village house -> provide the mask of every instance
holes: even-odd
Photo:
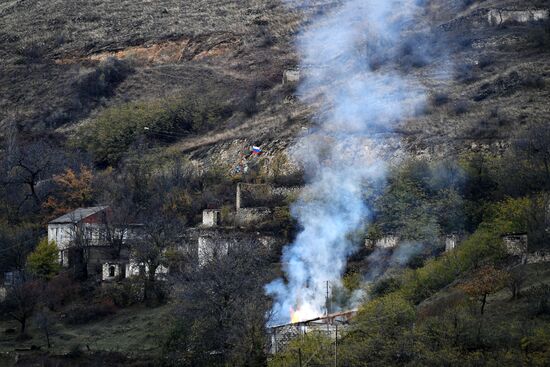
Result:
[[[304,320],[297,322],[268,327],[269,342],[268,349],[269,354],[275,354],[286,349],[292,340],[308,335],[319,335],[328,338],[335,342],[345,334],[349,328],[350,321],[356,316],[358,310],[347,310],[320,316],[312,319]]]
[[[80,208],[55,219],[48,223],[48,241],[54,241],[59,251],[59,262],[63,267],[77,269],[86,273],[88,277],[96,277],[102,280],[111,280],[128,276],[139,272],[139,266],[131,263],[130,254],[130,245],[132,241],[138,238],[141,224],[115,225],[110,224],[112,214],[110,208],[106,206],[97,206],[86,208]]]

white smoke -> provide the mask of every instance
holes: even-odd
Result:
[[[302,318],[317,317],[325,312],[325,290],[327,281],[336,286],[340,284],[348,256],[355,250],[349,238],[349,234],[364,226],[369,219],[369,210],[365,202],[365,188],[367,184],[384,179],[386,159],[378,147],[386,143],[383,136],[394,129],[397,124],[412,116],[425,101],[423,85],[395,65],[404,32],[414,23],[418,10],[415,0],[348,0],[339,8],[315,20],[311,26],[301,34],[298,45],[305,77],[298,90],[305,102],[323,106],[324,112],[318,114],[316,129],[299,140],[293,150],[294,158],[304,166],[309,184],[291,210],[300,224],[301,230],[294,242],[284,249],[283,256],[285,279],[279,279],[267,285],[265,291],[274,298],[274,324],[290,321],[290,310],[299,308]]]

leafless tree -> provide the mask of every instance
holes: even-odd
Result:
[[[26,331],[27,322],[34,312],[36,307],[38,304],[42,286],[38,281],[23,281],[17,282],[10,287],[6,301],[9,310],[9,315],[20,323],[20,336],[23,337]]]
[[[21,270],[24,268],[27,255],[33,250],[36,243],[37,233],[36,229],[26,226],[13,226],[4,231],[5,230],[0,231],[0,271]]]
[[[160,266],[167,266],[167,261],[165,255],[167,249],[177,247],[181,238],[183,228],[183,224],[176,220],[164,217],[158,217],[154,218],[149,218],[143,226],[140,232],[140,236],[132,244],[132,253],[133,257],[139,264],[143,264],[147,270],[147,274],[145,274],[145,298],[149,298],[149,292],[152,285],[155,281],[157,272]]]
[[[71,239],[70,243],[68,244],[69,258],[70,265],[76,279],[87,279],[88,275],[88,266],[90,258],[90,253],[91,249],[94,245],[94,241],[93,234],[86,225],[86,224],[74,218],[73,220],[73,224],[70,228],[70,232],[68,235]]]
[[[38,140],[30,143],[20,145],[17,150],[13,149],[6,161],[6,176],[2,178],[2,183],[11,187],[12,190],[18,187],[22,187],[21,196],[17,195],[18,201],[17,209],[21,209],[29,200],[32,201],[34,208],[40,208],[44,198],[48,195],[48,191],[46,188],[49,180],[52,174],[56,173],[61,169],[64,158],[60,150],[52,144],[44,140]]]
[[[265,341],[265,328],[270,302],[264,291],[263,287],[271,277],[269,262],[269,251],[256,241],[245,241],[230,247],[228,253],[210,257],[199,267],[185,277],[177,286],[181,289],[177,311],[178,325],[167,347],[169,359],[183,365],[237,365],[260,366],[266,363],[264,351]]]
[[[521,265],[509,270],[507,280],[507,286],[511,293],[512,300],[515,300],[521,297],[521,289],[526,280],[527,280],[528,274],[524,266]]]
[[[35,321],[37,326],[43,333],[46,340],[48,349],[51,348],[51,338],[54,334],[54,326],[55,322],[54,321],[53,316],[46,308],[42,308],[35,316]]]

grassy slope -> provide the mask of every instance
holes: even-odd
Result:
[[[550,326],[550,319],[547,317],[533,317],[529,309],[526,297],[521,297],[516,300],[511,300],[510,295],[510,291],[506,288],[504,288],[493,294],[488,296],[487,304],[485,310],[486,325],[490,328],[502,328],[502,332],[512,331],[520,326],[529,323],[540,326]],[[421,303],[418,307],[419,312],[429,315],[437,314],[445,312],[446,300],[451,299],[455,296],[456,291],[451,285],[435,294]],[[532,264],[524,266],[526,273],[526,280],[522,286],[521,290],[524,294],[528,289],[541,283],[550,284],[550,268],[546,262],[539,264]]]
[[[82,325],[67,325],[59,320],[53,327],[55,334],[52,338],[52,354],[66,354],[79,345],[85,351],[88,345],[91,351],[103,351],[120,352],[126,355],[158,355],[162,341],[166,338],[169,332],[172,318],[171,313],[172,305],[166,305],[156,308],[148,308],[141,306],[137,306],[119,310],[116,314],[104,318],[98,321]],[[46,339],[40,330],[36,329],[35,325],[31,322],[29,332],[34,338],[25,342],[15,342],[15,335],[4,334],[5,329],[13,328],[18,329],[18,324],[13,321],[0,321],[0,353],[13,352],[15,347],[24,348],[33,345],[41,347],[42,351],[47,350]]]
[[[0,68],[0,126],[14,119],[24,130],[61,128],[65,131],[72,131],[71,127],[106,106],[119,104],[128,101],[177,95],[178,91],[201,85],[232,90],[236,96],[259,82],[272,85],[280,81],[282,70],[297,62],[293,42],[301,24],[333,3],[327,0],[309,1],[310,7],[293,11],[280,0],[249,0],[237,3],[214,1],[181,2],[170,0],[148,2],[97,0],[80,4],[65,0],[46,1],[32,0],[6,2],[0,9],[0,56],[4,61]],[[485,25],[470,27],[466,21],[480,9],[548,7],[548,1],[521,2],[509,0],[492,0],[476,1],[467,8],[459,7],[458,3],[432,0],[420,24],[450,25],[444,33],[450,42],[448,58],[451,62],[446,71],[448,78],[433,81],[433,66],[441,66],[445,60],[437,58],[431,66],[409,70],[427,83],[430,95],[439,91],[448,95],[449,102],[440,106],[428,106],[426,112],[402,126],[408,148],[419,153],[448,150],[450,137],[456,150],[479,149],[480,142],[497,146],[521,126],[544,121],[550,110],[546,101],[550,95],[549,83],[533,88],[506,77],[516,71],[522,80],[535,76],[545,80],[550,79],[549,48],[534,47],[529,40],[532,27],[528,25],[512,25],[498,28]],[[183,49],[184,58],[176,62],[142,65],[119,86],[112,97],[95,101],[79,101],[86,104],[84,113],[70,115],[79,91],[73,86],[80,75],[95,67],[87,58],[105,52],[124,50],[130,47],[146,47],[182,38],[191,39],[190,44]],[[257,118],[232,120],[205,136],[190,137],[175,145],[172,151],[187,151],[236,139],[268,141],[279,138],[291,141],[285,121],[300,122],[305,112],[299,104],[284,104],[276,91],[263,95],[261,113]],[[22,62],[24,51],[34,45],[40,49],[41,58],[30,63]],[[199,58],[193,57],[202,52],[210,52],[225,41],[228,45],[223,53]],[[473,76],[466,81],[457,77],[463,67],[470,67]],[[495,90],[479,102],[473,99],[486,89]],[[465,113],[455,113],[457,102],[466,105]],[[73,59],[72,63],[57,65],[54,60]],[[464,38],[472,41],[468,47],[457,46]],[[478,62],[483,59],[491,61],[481,68]],[[499,85],[506,85],[506,93],[498,89]],[[269,134],[257,133],[269,129]],[[59,118],[64,113],[69,117]]]

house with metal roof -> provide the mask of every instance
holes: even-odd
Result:
[[[112,223],[112,212],[108,206],[94,206],[96,207],[80,208],[63,215],[53,220],[48,223],[48,241],[54,241],[59,251],[59,261],[61,265],[87,277],[96,277],[102,280],[110,280],[126,277],[126,272],[130,262],[130,243],[138,237],[140,225],[136,224],[121,225]],[[117,246],[114,242],[114,237],[120,242]]]

